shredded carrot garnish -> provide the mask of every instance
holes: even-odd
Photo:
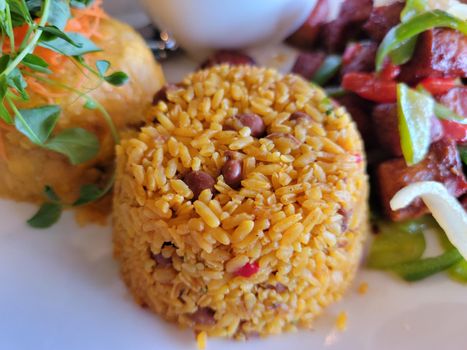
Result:
[[[86,8],[82,9],[73,9],[72,12],[73,17],[68,23],[66,29],[68,31],[75,31],[75,29],[79,27],[78,32],[85,36],[89,38],[94,38],[92,37],[100,38],[101,34],[99,31],[100,21],[103,19],[108,18],[108,16],[103,9],[102,4],[102,0],[96,0],[93,4]]]
[[[44,98],[48,103],[52,103],[55,98],[59,98],[63,97],[68,93],[64,92],[53,92],[49,89],[48,89],[34,78],[32,77],[25,77],[25,79],[27,83],[30,90],[35,92],[38,95]]]
[[[109,18],[102,6],[102,0],[96,0],[93,4],[86,8],[82,9],[72,9],[72,15],[65,28],[65,32],[77,32],[89,39],[98,38],[102,38],[100,31],[101,19]],[[36,47],[33,53],[44,59],[49,65],[49,69],[54,73],[63,73],[65,69],[64,63],[69,58],[51,50],[41,47]],[[47,86],[33,78],[29,77],[24,77],[28,84],[27,90],[42,97],[50,103],[57,98],[63,97],[66,93],[60,93],[52,90]],[[28,25],[13,28],[17,49],[24,39],[28,30]],[[11,53],[10,44],[7,38],[4,43],[1,51],[6,54]],[[79,87],[84,83],[84,78],[80,77],[78,81]]]

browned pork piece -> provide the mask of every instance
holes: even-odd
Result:
[[[216,65],[224,64],[235,65],[254,65],[256,64],[255,60],[246,54],[242,52],[234,50],[219,50],[213,54],[201,64],[200,69],[206,69],[212,67]]]
[[[330,11],[330,0],[318,0],[316,5],[305,22],[288,40],[292,44],[304,48],[308,48],[312,46],[317,38],[320,31],[322,27],[326,21],[329,15]]]
[[[458,114],[467,117],[467,86],[459,86],[452,89],[444,95],[439,96],[439,100],[441,103],[457,113]]]
[[[421,181],[437,181],[443,183],[452,195],[459,197],[467,192],[467,181],[462,170],[462,166],[456,146],[455,142],[451,140],[443,139],[431,145],[430,150],[427,156],[422,162],[410,167],[406,165],[405,160],[401,158],[387,161],[380,164],[377,173],[381,198],[384,210],[387,216],[394,221],[399,221],[418,217],[428,212],[428,210],[421,200],[417,200],[409,207],[396,211],[391,210],[389,203],[393,196],[401,189],[411,183]]]
[[[323,28],[323,43],[330,52],[343,50],[348,40],[353,37],[361,31],[361,26],[369,17],[373,8],[372,0],[346,0],[343,4],[337,19],[334,20],[326,24]]]
[[[377,44],[373,42],[362,42],[360,43],[352,43],[348,45],[345,52],[344,51],[341,73],[342,77],[343,76],[348,73],[353,72],[370,72],[374,71],[375,67],[375,61],[377,49]]]
[[[359,131],[363,138],[365,142],[365,146],[367,147],[375,145],[376,142],[373,129],[373,125],[371,119],[371,110],[372,104],[357,95],[349,93],[343,96],[336,98],[337,102],[345,107],[350,114],[357,125]]]
[[[424,32],[420,37],[413,57],[409,63],[403,65],[400,77],[402,81],[412,83],[427,77],[467,77],[467,36],[454,30],[437,28]]]
[[[381,41],[390,29],[395,26],[400,22],[400,16],[401,12],[405,5],[406,4],[399,2],[386,6],[374,7],[368,20],[365,24],[364,27],[365,30],[372,39],[376,41]]]
[[[291,72],[297,74],[310,81],[316,72],[320,67],[324,61],[326,57],[325,53],[320,51],[321,52],[301,52],[298,56],[294,65]]]

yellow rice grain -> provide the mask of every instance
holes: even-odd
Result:
[[[347,313],[343,311],[341,312],[340,312],[336,320],[336,326],[339,331],[345,331],[347,327]]]
[[[236,271],[247,263],[248,263],[249,259],[247,256],[243,255],[239,255],[232,259],[227,262],[225,267],[227,272],[230,273],[232,273]]]
[[[195,210],[207,225],[213,228],[217,227],[221,224],[220,223],[219,219],[215,214],[206,204],[199,200],[194,202],[194,206]]]
[[[252,231],[254,226],[254,222],[251,220],[246,220],[240,223],[240,224],[235,230],[232,235],[232,239],[234,242],[238,242],[242,240]]]
[[[191,198],[193,195],[193,193],[187,185],[181,180],[170,180],[170,184],[173,190],[177,193],[181,195],[186,198]]]
[[[202,332],[199,332],[196,338],[197,340],[197,346],[198,350],[204,350],[206,349],[207,341],[207,333],[204,331],[200,331]]]

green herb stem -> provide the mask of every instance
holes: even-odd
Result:
[[[10,12],[8,3],[6,3],[6,16],[7,14],[6,23],[7,21],[6,25],[9,26],[10,30],[12,30],[12,23],[11,12]],[[10,48],[11,54],[14,54],[16,52],[15,43],[15,39],[13,34],[11,33],[10,32],[9,38],[10,44]]]
[[[31,53],[39,40],[42,33],[42,30],[36,30],[36,32],[32,38],[22,51],[21,51],[2,73],[0,75],[8,76],[21,62],[27,54]],[[43,7],[42,16],[38,27],[43,27],[47,22],[51,6],[51,0],[44,0]]]
[[[111,117],[104,107],[97,101],[89,96],[84,92],[82,92],[72,87],[62,83],[33,74],[27,73],[24,74],[31,76],[40,81],[63,88],[76,94],[81,98],[83,98],[88,102],[92,103],[96,108],[96,109],[100,111],[104,119],[108,125],[112,135],[112,137],[115,143],[118,144],[120,143],[120,138],[116,127]]]
[[[113,171],[111,176],[106,183],[103,189],[100,190],[99,195],[88,200],[84,200],[80,203],[81,198],[77,201],[72,204],[65,204],[61,203],[62,207],[68,209],[69,209],[83,206],[98,200],[102,198],[107,194],[108,194],[113,187],[115,181],[115,177],[116,177],[115,171]]]
[[[98,110],[100,111],[103,116],[104,120],[106,121],[110,129],[113,138],[115,143],[118,144],[120,143],[120,138],[118,132],[114,123],[111,117],[105,108],[97,101],[90,98],[88,99],[93,102]]]
[[[36,27],[35,25],[30,25],[23,41],[20,46],[19,50],[22,51],[24,50],[29,41],[29,39],[32,33]]]

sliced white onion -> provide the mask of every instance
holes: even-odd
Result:
[[[376,7],[389,6],[395,3],[400,2],[404,2],[404,0],[374,0],[373,2],[373,6]]]
[[[454,16],[463,20],[467,20],[467,4],[463,3],[458,0],[429,0],[427,4],[428,4],[429,9],[433,10],[436,9],[444,10]],[[388,6],[398,2],[405,2],[405,0],[373,0],[373,6],[375,7]]]
[[[459,251],[464,258],[467,259],[467,214],[464,209],[454,196],[453,197],[441,183],[430,181],[424,181],[411,184],[402,189],[391,199],[390,204],[392,210],[398,210],[406,207],[415,199],[420,197],[429,209],[435,219],[443,229],[451,242]]]
[[[457,0],[428,0],[428,4],[431,9],[438,9],[443,10],[460,19],[467,20],[467,4],[464,4]]]
[[[459,18],[463,20],[467,20],[467,4],[460,3],[459,1],[455,1],[447,10],[447,12],[454,16]]]

